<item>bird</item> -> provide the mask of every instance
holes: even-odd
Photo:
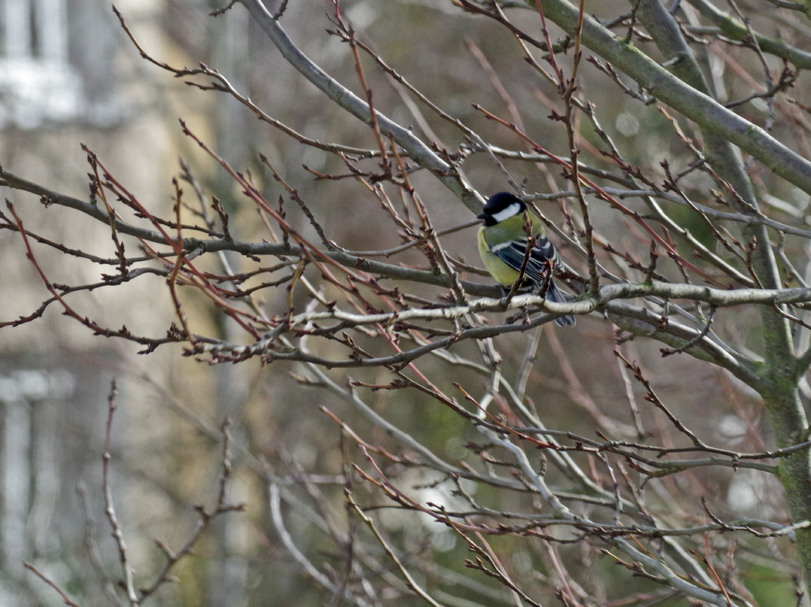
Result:
[[[524,282],[530,284],[533,289],[539,289],[546,284],[546,299],[553,302],[568,302],[567,298],[557,287],[549,274],[554,269],[563,267],[556,250],[545,234],[542,223],[520,198],[508,192],[500,192],[490,196],[478,217],[483,223],[478,232],[478,250],[487,271],[502,286],[511,287],[519,277],[524,266]],[[558,316],[554,321],[560,326],[572,326],[576,323],[573,315]],[[527,256],[527,248],[532,247]]]

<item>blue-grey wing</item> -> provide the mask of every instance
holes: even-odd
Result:
[[[542,285],[548,272],[552,271],[552,266],[561,266],[556,251],[550,241],[544,236],[540,236],[531,250],[525,266],[524,276],[538,288]],[[501,244],[491,247],[491,252],[513,269],[519,272],[524,263],[528,243],[525,239]],[[545,298],[551,301],[562,303],[567,303],[570,299],[558,289],[554,282],[549,280]],[[573,326],[575,322],[575,316],[567,315],[555,318],[556,325],[565,326]]]
[[[535,246],[531,249],[526,265],[524,274],[527,279],[538,285],[542,284],[546,275],[551,268],[550,262],[554,264],[558,263],[557,254],[550,241],[542,236],[537,239]],[[505,264],[518,271],[522,268],[526,254],[527,240],[517,240],[507,243],[502,243],[491,248],[491,252],[501,259]]]

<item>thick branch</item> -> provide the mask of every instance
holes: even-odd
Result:
[[[746,25],[726,14],[706,0],[688,0],[700,13],[711,20],[727,38],[738,41],[743,41],[750,37],[750,32]],[[811,53],[789,45],[779,39],[770,38],[759,34],[755,35],[758,46],[765,52],[787,60],[800,69],[811,69]]]
[[[761,128],[731,111],[704,93],[684,82],[635,47],[619,38],[592,17],[585,16],[581,37],[583,44],[637,81],[654,96],[697,123],[708,132],[713,133],[741,148],[759,160],[775,173],[805,191],[811,194],[811,163],[775,139]],[[544,14],[572,36],[578,23],[578,8],[565,0],[542,0]],[[527,4],[534,5],[534,0],[527,0]]]
[[[776,443],[780,447],[801,442],[806,436],[808,421],[799,398],[797,360],[794,353],[788,320],[778,309],[761,308],[760,313],[763,326],[764,366],[760,373],[761,380],[756,387],[761,394],[775,430]],[[640,0],[638,14],[665,56],[675,61],[674,72],[698,90],[709,91],[695,60],[673,19],[659,0]],[[753,190],[740,160],[729,143],[736,143],[764,162],[777,174],[798,185],[774,163],[776,155],[768,162],[760,155],[740,143],[733,136],[699,120],[693,115],[672,105],[701,124],[712,164],[721,178],[729,182],[735,195],[757,213],[757,204]],[[803,451],[781,460],[781,477],[795,521],[808,520],[811,516],[811,469],[808,451]],[[763,225],[749,226],[744,233],[755,245],[752,255],[753,267],[760,283],[767,288],[777,288],[782,284],[767,230]],[[811,579],[811,530],[798,529],[797,544],[807,589]],[[774,141],[752,124],[752,142],[759,139],[775,151]],[[779,154],[789,163],[793,153],[786,155],[786,150]],[[811,172],[805,169],[806,177],[811,177]]]

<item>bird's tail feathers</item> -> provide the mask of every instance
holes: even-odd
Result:
[[[550,281],[546,294],[546,299],[553,302],[560,303],[566,303],[571,300],[567,295],[563,294],[557,287],[553,281]],[[555,319],[556,324],[560,326],[575,326],[575,317],[572,315],[567,315],[565,316],[560,316]]]

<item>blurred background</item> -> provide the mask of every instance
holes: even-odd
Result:
[[[140,356],[136,344],[99,337],[52,306],[35,322],[1,330],[0,343],[0,605],[59,605],[60,597],[22,565],[30,561],[82,605],[112,605],[119,568],[102,497],[102,455],[113,379],[117,388],[111,447],[111,489],[138,583],[149,585],[165,560],[154,539],[179,550],[198,526],[197,504],[213,506],[221,483],[222,419],[232,419],[233,474],[228,499],[247,508],[219,517],[171,572],[179,583],[163,585],[152,604],[218,606],[338,604],[306,575],[272,522],[271,501],[263,475],[274,474],[286,492],[283,515],[296,544],[316,561],[338,568],[342,560],[335,533],[316,525],[310,511],[331,507],[342,518],[345,446],[338,426],[317,408],[323,406],[368,432],[367,440],[387,440],[335,395],[302,388],[293,378],[295,363],[207,365],[185,357],[177,344]],[[181,132],[179,119],[232,166],[251,174],[270,201],[284,192],[259,160],[259,153],[298,191],[336,242],[350,250],[387,249],[400,240],[379,203],[352,179],[320,180],[313,175],[346,172],[337,156],[304,145],[270,127],[226,94],[198,90],[140,57],[106,0],[0,0],[0,162],[5,169],[54,191],[90,201],[86,146],[149,211],[171,216],[174,188],[186,165],[205,193],[219,198],[242,240],[262,240],[265,227],[225,172]],[[562,108],[553,86],[528,66],[509,32],[443,1],[344,2],[343,12],[362,38],[418,89],[497,146],[520,148],[513,135],[476,112],[473,103],[505,116],[518,106],[522,128],[553,153],[568,154],[565,132],[552,117]],[[174,67],[211,65],[273,117],[312,139],[374,149],[371,131],[333,107],[285,62],[240,6],[210,17],[223,3],[188,0],[120,0],[115,4],[145,52]],[[615,438],[635,435],[630,399],[644,395],[617,363],[613,327],[597,315],[580,319],[572,332],[543,328],[527,394],[550,426],[593,436],[595,429]],[[755,395],[724,372],[684,356],[661,358],[656,343],[633,341],[623,350],[657,379],[657,394],[702,440],[754,452],[771,444]],[[635,103],[591,64],[584,63],[579,78],[599,108],[600,122],[628,159],[658,177],[666,155],[677,170],[690,161],[664,113],[654,105]],[[425,565],[421,575],[455,581],[453,605],[513,605],[510,594],[464,568],[467,546],[448,530],[393,509],[380,520]],[[669,495],[714,495],[716,513],[768,518],[785,515],[779,483],[765,476],[714,468],[662,481]],[[162,276],[82,294],[80,311],[103,325],[161,337],[175,316]],[[462,419],[423,394],[367,393],[370,405],[450,460],[463,460],[478,434]],[[349,47],[324,32],[332,27],[328,1],[290,1],[283,23],[301,49],[334,77],[359,92]],[[63,208],[44,209],[38,197],[5,190],[27,228],[49,234],[53,242],[113,258],[109,228]],[[0,231],[0,321],[35,314],[48,293],[14,231]],[[463,139],[455,127],[418,109],[370,65],[368,72],[378,108],[422,137],[455,150]],[[413,181],[439,230],[474,218],[434,177],[420,172]],[[37,261],[53,283],[82,284],[99,281],[98,268],[40,246]],[[554,564],[529,546],[512,547],[508,567],[552,596]],[[748,563],[762,578],[749,589],[762,597],[791,597],[790,570],[766,553]],[[570,188],[554,164],[505,163],[530,192],[548,192]],[[629,224],[597,205],[592,211],[602,236],[646,260],[647,251]],[[511,188],[485,154],[472,154],[463,167],[473,186],[484,195]],[[200,331],[236,340],[233,325],[201,297],[187,300]],[[427,501],[458,505],[452,490],[414,469],[404,469],[400,480]],[[607,597],[628,580],[585,553],[566,555],[569,565],[593,569]],[[443,236],[443,246],[461,261],[478,266],[473,228]],[[500,337],[506,372],[515,374],[525,361],[527,335]],[[747,311],[719,315],[719,320],[742,344],[751,339]],[[715,83],[730,98],[743,95],[716,56],[707,58]],[[614,166],[598,154],[593,126],[583,124],[583,154],[594,169]],[[660,430],[656,440],[667,443],[673,430],[660,415],[641,406],[646,427]],[[540,200],[537,206],[554,222],[571,232],[560,200]],[[770,190],[803,215],[808,197],[780,184]],[[700,502],[669,501],[675,517],[699,520],[704,514]],[[627,2],[592,2],[589,10],[605,16],[627,9]],[[270,311],[284,308],[285,292],[263,293],[263,304]],[[372,383],[390,381],[375,371],[356,370],[351,377]],[[477,376],[461,372],[435,381],[444,388]],[[290,221],[305,234],[313,233],[304,214],[291,212]],[[408,605],[420,602],[404,592],[380,603]],[[584,265],[558,241],[563,257],[580,270]],[[398,263],[425,263],[417,253],[399,255]],[[788,241],[787,252],[803,256],[804,244]],[[711,182],[698,176],[690,187],[699,193]],[[787,143],[801,147],[788,127],[780,127]],[[465,342],[455,352],[472,355],[477,345]],[[755,103],[748,111],[757,119],[766,110]],[[412,291],[429,296],[437,291],[421,285]],[[792,94],[808,97],[802,80]],[[513,21],[537,19],[530,10]],[[638,579],[640,594],[654,585]],[[471,271],[465,279],[489,282]]]

